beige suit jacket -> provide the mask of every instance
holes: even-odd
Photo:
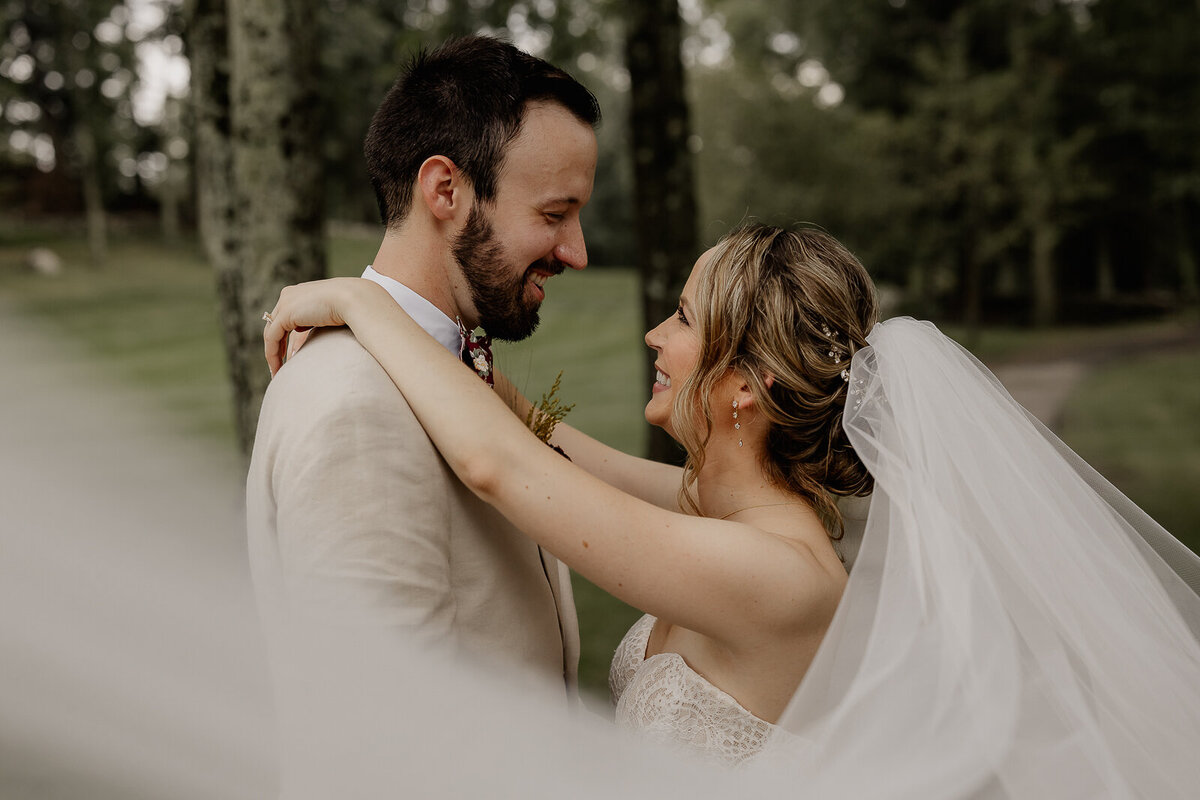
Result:
[[[273,639],[299,613],[336,625],[373,629],[399,640],[429,642],[449,647],[486,667],[515,664],[564,696],[573,694],[579,650],[577,622],[567,569],[466,488],[440,456],[389,377],[347,330],[319,330],[273,380],[264,399],[247,484],[247,523],[252,575],[273,658],[288,658]],[[432,383],[423,390],[434,393],[441,389]]]

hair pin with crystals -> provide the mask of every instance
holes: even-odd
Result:
[[[848,355],[848,350],[840,346],[836,341],[835,335],[826,323],[822,321],[821,326],[822,333],[829,341],[829,347],[828,356],[833,359],[834,364],[841,364],[843,356]],[[849,373],[848,368],[843,368],[840,374],[843,381],[849,381]]]

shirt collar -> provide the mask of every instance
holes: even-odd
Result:
[[[368,265],[361,277],[381,285],[414,321],[450,352],[457,357],[460,351],[462,342],[458,324],[426,299],[398,281],[378,272]]]

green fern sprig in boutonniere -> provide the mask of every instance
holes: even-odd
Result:
[[[525,420],[526,426],[540,439],[569,460],[569,456],[560,448],[551,444],[550,440],[555,428],[574,407],[574,404],[563,405],[557,396],[563,372],[560,371],[548,392],[542,395],[540,402],[530,408]]]

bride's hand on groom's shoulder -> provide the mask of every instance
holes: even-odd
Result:
[[[356,278],[333,278],[284,287],[274,308],[263,316],[266,323],[263,334],[265,356],[272,375],[276,374],[286,360],[299,351],[311,328],[343,326],[347,324],[348,311],[360,297],[365,297],[372,287],[379,288],[372,282]]]

